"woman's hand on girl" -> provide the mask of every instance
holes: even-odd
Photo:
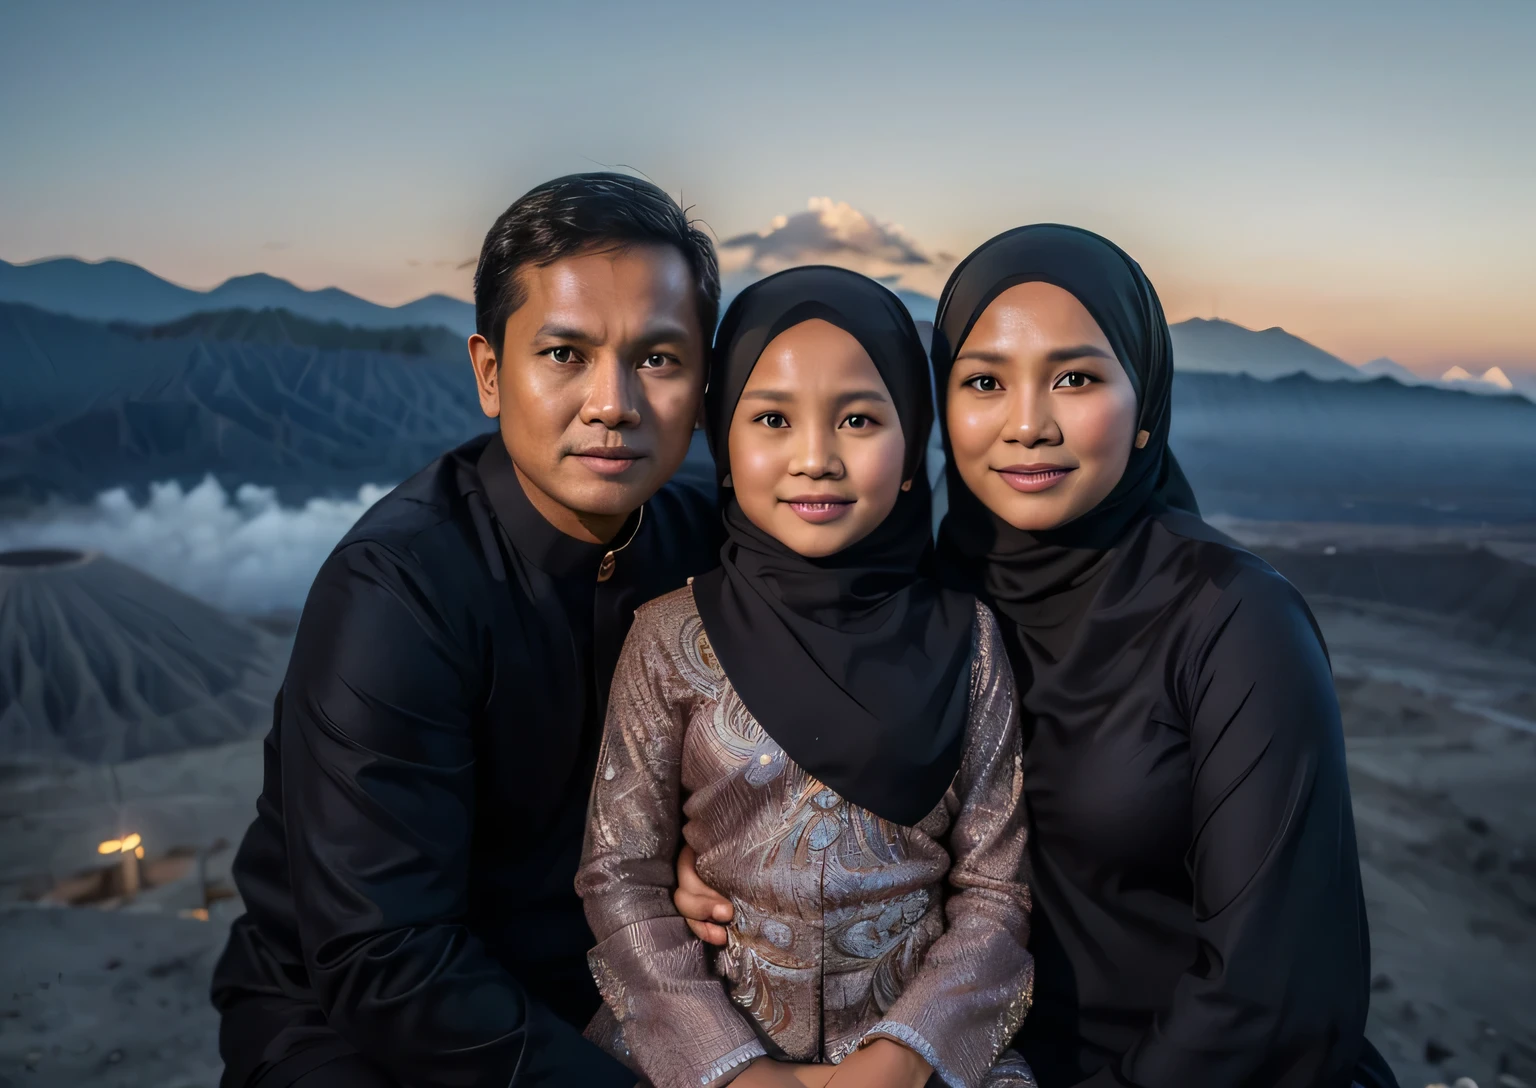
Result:
[[[892,1040],[880,1038],[857,1050],[836,1067],[836,1071],[827,1083],[827,1088],[924,1088],[933,1071],[931,1066],[914,1051]]]
[[[674,905],[693,933],[704,942],[723,947],[727,942],[727,935],[723,924],[731,920],[734,912],[731,903],[705,884],[700,878],[695,868],[696,855],[692,847],[684,845],[677,862],[678,885],[673,894]]]

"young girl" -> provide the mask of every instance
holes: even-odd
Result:
[[[729,308],[718,333],[705,414],[722,490],[727,537],[721,568],[639,610],[614,678],[578,884],[597,943],[589,959],[607,1006],[588,1032],[659,1088],[828,1085],[834,1088],[1033,1085],[1027,1068],[1012,1054],[998,1061],[1031,1002],[1019,745],[1014,687],[993,616],[970,597],[943,590],[934,577],[924,451],[933,416],[926,359],[911,319],[893,293],[854,272],[820,267],[788,270],[746,289]],[[673,907],[674,864],[683,839],[697,854],[697,871],[735,906],[725,949],[708,955]]]

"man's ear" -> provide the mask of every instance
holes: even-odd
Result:
[[[483,336],[476,334],[469,338],[467,345],[476,382],[477,391],[482,411],[487,417],[498,418],[500,411],[499,382],[499,361],[493,348]]]

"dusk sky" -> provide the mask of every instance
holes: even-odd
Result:
[[[775,3],[368,4],[45,3],[10,0],[0,14],[0,259],[123,257],[181,284],[206,289],[230,276],[262,270],[310,288],[334,285],[389,305],[435,291],[468,297],[471,259],[493,217],[526,188],[553,175],[608,166],[632,167],[684,199],[723,241],[817,207],[804,221],[873,263],[907,245],[928,262],[905,265],[907,284],[933,292],[954,258],[1006,227],[1043,219],[1080,224],[1114,238],[1148,269],[1173,319],[1218,315],[1258,329],[1278,324],[1356,363],[1383,354],[1420,368],[1536,365],[1536,1],[1227,4],[1223,3]],[[753,251],[772,260],[772,238]]]

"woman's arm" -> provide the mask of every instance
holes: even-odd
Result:
[[[1188,717],[1193,774],[1193,842],[1189,856],[1200,949],[1152,1026],[1118,1065],[1085,1082],[1085,1087],[1185,1088],[1197,1084],[1240,1084],[1257,1088],[1307,1088],[1348,1083],[1361,1043],[1368,1003],[1369,948],[1338,704],[1322,639],[1298,593],[1272,571],[1247,567],[1226,590],[1179,675],[1178,700]]]
[[[766,1051],[705,961],[703,945],[693,937],[672,906],[673,864],[678,849],[681,815],[680,759],[686,723],[683,710],[665,702],[652,675],[670,667],[656,630],[643,613],[628,637],[614,676],[589,813],[583,860],[575,882],[597,942],[588,957],[603,997],[623,1029],[625,1042],[655,1088],[698,1088],[727,1083]]]
[[[918,1053],[950,1088],[971,1088],[980,1084],[1024,1017],[1032,992],[1033,964],[1026,949],[1030,901],[1023,870],[1026,834],[1023,816],[1020,732],[1012,672],[991,613],[979,608],[977,652],[965,753],[954,787],[961,803],[948,837],[951,856],[945,932],[928,950],[918,973],[866,1039],[890,1038]]]

